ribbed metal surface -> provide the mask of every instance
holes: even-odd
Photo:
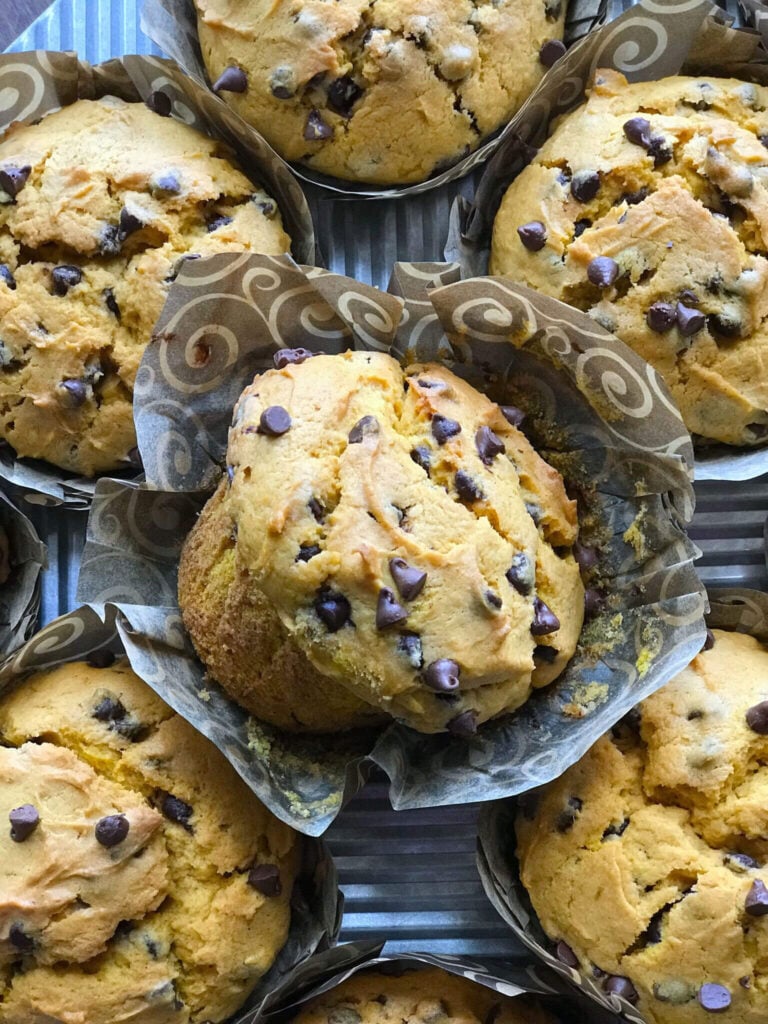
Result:
[[[474,866],[476,806],[394,813],[389,806],[383,781],[370,784],[340,816],[327,835],[338,864],[348,906],[341,938],[347,941],[386,936],[388,952],[422,949],[434,952],[515,958],[523,955],[483,896]],[[321,190],[312,190],[310,197],[323,256],[329,268],[384,287],[396,259],[440,260],[450,206],[457,192],[471,196],[472,180],[466,180],[422,198],[383,203],[333,201]],[[691,535],[703,552],[699,567],[706,584],[743,585],[764,589],[768,587],[763,550],[763,529],[768,509],[768,478],[741,484],[697,486],[698,505]],[[73,49],[93,63],[125,53],[158,53],[138,27],[138,0],[59,0],[11,49]],[[36,508],[31,513],[49,547],[50,569],[44,576],[42,618],[44,622],[73,607],[77,568],[84,538],[84,513]],[[617,7],[629,6],[626,0],[618,0]]]

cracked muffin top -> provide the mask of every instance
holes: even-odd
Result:
[[[410,970],[399,976],[373,971],[356,974],[329,991],[309,1001],[293,1019],[293,1024],[453,1024],[489,1024],[554,1024],[554,1018],[527,997],[509,998],[483,985],[436,968]]]
[[[60,467],[89,476],[127,466],[136,441],[132,413],[133,386],[139,362],[181,260],[224,251],[285,252],[290,244],[274,201],[255,187],[232,163],[224,145],[171,118],[162,118],[143,104],[107,97],[97,101],[81,100],[31,125],[13,124],[0,141],[0,436],[21,455],[44,459]]]
[[[290,915],[289,903],[298,857],[297,837],[259,803],[220,752],[167,706],[121,660],[106,668],[76,662],[28,678],[0,703],[0,811],[7,824],[0,832],[0,1017],[5,1024],[28,1024],[52,1019],[67,1024],[187,1024],[223,1021],[239,1008],[286,940]]]
[[[237,577],[279,620],[281,628],[317,671],[363,703],[424,732],[472,733],[480,723],[520,707],[534,687],[548,684],[560,674],[574,652],[583,621],[584,591],[572,549],[577,537],[576,504],[567,497],[561,476],[535,452],[517,426],[519,410],[501,408],[441,365],[417,365],[405,371],[388,354],[356,352],[327,356],[293,350],[276,354],[277,368],[256,377],[237,403],[227,452],[228,472],[217,496],[208,503],[182,553],[179,596],[184,619],[200,655],[216,641],[202,632],[200,607],[207,599],[196,548],[210,516],[220,518],[218,548],[233,553]],[[271,680],[269,637],[255,636],[240,653],[236,637],[219,662],[217,680],[227,689],[232,673],[225,666],[244,658],[254,684],[287,695],[281,674]]]
[[[674,680],[648,699],[556,782],[521,802],[516,827],[522,881],[559,958],[601,980],[605,988],[635,1002],[649,1024],[703,1024],[717,1011],[732,1024],[757,1024],[768,1019],[768,997],[765,968],[768,956],[768,766],[768,652],[754,637],[715,629],[701,653]]]
[[[494,224],[490,273],[505,275],[586,311],[647,360],[665,379],[691,433],[704,439],[736,445],[758,445],[768,438],[768,380],[763,368],[768,355],[768,148],[768,88],[736,80],[680,77],[629,84],[619,72],[598,70],[587,103],[566,117],[506,192]]]
[[[546,68],[563,53],[564,0],[338,0],[334,4],[316,0],[195,0],[202,54],[213,86],[244,119],[256,127],[282,156],[338,178],[384,185],[418,182],[456,162],[512,116],[540,80]]]

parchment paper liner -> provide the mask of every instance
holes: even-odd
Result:
[[[111,93],[129,101],[145,100],[153,91],[163,91],[173,100],[172,116],[228,144],[236,153],[240,166],[253,182],[262,186],[278,203],[285,228],[293,240],[292,253],[302,262],[315,263],[315,240],[311,216],[301,188],[285,166],[255,131],[243,134],[240,123],[223,101],[191,79],[171,60],[147,56],[127,56],[96,65],[79,60],[73,52],[35,51],[0,55],[0,136],[13,121],[32,122],[81,98],[94,99]],[[50,505],[64,504],[75,509],[87,507],[94,492],[95,480],[72,473],[36,459],[17,459],[12,448],[0,441],[0,478],[27,492],[46,496]],[[137,470],[128,468],[126,476],[135,478]]]
[[[301,164],[290,164],[294,174],[305,182],[331,192],[335,199],[387,199],[420,194],[465,176],[488,159],[504,138],[515,131],[523,106],[502,129],[498,130],[471,154],[441,173],[414,185],[394,187],[359,184],[319,173]],[[193,0],[145,0],[141,12],[141,29],[166,53],[172,57],[196,80],[210,87],[199,44],[196,15]],[[567,13],[564,39],[567,45],[573,45],[605,20],[610,4],[609,0],[571,0]],[[239,118],[242,132],[254,131],[247,122]]]
[[[642,0],[608,25],[591,33],[549,72],[516,120],[515,134],[507,134],[481,176],[472,205],[460,196],[454,201],[445,258],[460,262],[464,276],[487,274],[493,222],[504,193],[549,134],[553,121],[585,100],[585,88],[596,67],[613,67],[623,72],[630,81],[653,81],[673,74],[717,74],[768,83],[768,56],[758,34],[748,29],[735,29],[719,22],[729,16],[718,10],[714,17],[709,15],[714,5],[708,0]],[[696,447],[696,480],[746,480],[768,472],[768,445],[757,450],[703,442]]]
[[[303,850],[302,865],[294,886],[291,903],[292,916],[288,938],[270,970],[263,977],[241,1012],[231,1019],[231,1024],[252,1020],[250,1012],[307,957],[334,944],[338,938],[343,910],[343,897],[338,888],[336,869],[328,849],[322,840],[302,836]],[[0,697],[9,686],[24,685],[23,678],[30,673],[45,670],[66,662],[82,660],[94,651],[107,649],[119,654],[126,653],[134,670],[163,697],[164,693],[152,685],[152,663],[140,645],[134,642],[130,625],[119,610],[110,607],[102,617],[89,607],[82,607],[50,622],[0,665]]]
[[[40,606],[40,576],[47,563],[46,547],[38,536],[32,523],[15,505],[7,495],[0,489],[0,526],[4,529],[9,541],[9,562],[12,569],[7,580],[0,584],[0,658],[13,651],[26,640],[35,627]]]
[[[322,833],[375,762],[389,775],[395,808],[485,800],[525,790],[559,774],[639,699],[672,677],[703,644],[703,595],[691,562],[696,552],[682,531],[693,510],[689,474],[690,440],[658,377],[636,356],[584,315],[499,279],[459,282],[455,265],[396,264],[389,294],[316,269],[302,270],[285,257],[217,256],[187,264],[174,286],[138,374],[135,409],[139,441],[151,490],[108,480],[99,481],[78,588],[82,601],[118,603],[152,664],[151,682],[176,710],[193,720],[226,754],[249,785],[279,817],[309,834]],[[579,654],[557,684],[535,694],[515,716],[485,724],[471,741],[419,734],[394,723],[379,734],[355,732],[329,738],[306,738],[257,723],[207,680],[182,629],[175,596],[178,552],[195,514],[219,478],[233,402],[256,371],[271,366],[275,348],[297,345],[333,353],[348,347],[391,352],[404,361],[441,359],[482,388],[492,374],[499,398],[510,376],[525,393],[513,396],[538,408],[544,454],[597,487],[595,503],[605,575],[622,608],[604,612],[583,636],[604,640],[603,656],[594,662]]]
[[[601,1006],[622,1014],[620,1019],[637,1024],[644,1024],[644,1019],[636,1008],[617,996],[607,994],[596,980],[562,963],[552,952],[553,944],[544,933],[519,876],[514,828],[516,800],[509,799],[489,804],[481,810],[478,825],[478,868],[486,895],[516,936],[543,962]],[[768,645],[768,594],[744,588],[709,589],[710,611],[705,616],[710,627],[749,633]]]

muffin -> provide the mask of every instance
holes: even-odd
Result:
[[[299,855],[296,835],[259,803],[220,752],[162,701],[121,660],[107,668],[75,663],[31,676],[0,702],[0,795],[3,815],[11,824],[0,832],[0,1019],[6,1024],[36,1024],[54,1020],[69,1024],[155,1024],[223,1021],[239,1008],[285,942],[289,926],[291,892]]]
[[[456,162],[509,119],[538,84],[547,66],[563,53],[564,0],[499,0],[482,4],[466,0],[376,0],[344,0],[331,4],[317,0],[296,0],[279,4],[258,0],[238,4],[228,0],[195,0],[202,54],[213,88],[287,160],[302,163],[315,170],[344,179],[385,185],[418,182]]]
[[[506,192],[494,223],[490,273],[506,276],[583,309],[647,360],[664,378],[689,430],[703,439],[747,447],[764,443],[768,434],[768,381],[762,369],[768,356],[768,260],[768,88],[736,80],[682,77],[630,84],[618,71],[597,71],[585,105],[567,115]]]
[[[143,104],[107,97],[97,101],[80,100],[32,125],[13,123],[0,142],[0,436],[22,456],[37,457],[86,476],[127,466],[136,443],[132,413],[132,393],[138,365],[181,260],[226,251],[284,252],[290,247],[275,202],[237,170],[223,144],[170,117],[163,118]]]
[[[287,729],[326,732],[389,716],[425,733],[472,734],[480,723],[519,708],[534,688],[547,685],[560,674],[574,652],[583,621],[584,592],[573,550],[578,531],[575,502],[567,497],[561,476],[539,456],[518,428],[519,410],[502,409],[440,364],[403,368],[387,354],[359,352],[313,356],[304,350],[283,350],[275,356],[276,368],[257,376],[236,405],[222,484],[203,511],[181,554],[178,601],[193,643],[214,678],[256,717]]]
[[[635,1002],[648,1024],[702,1024],[718,1011],[732,1024],[754,1024],[768,1020],[768,1002],[764,974],[768,945],[768,766],[768,651],[752,636],[715,630],[706,648],[672,682],[642,703],[637,712],[597,743],[584,758],[543,791],[538,802],[523,800],[516,824],[521,876],[545,933],[556,943],[558,957],[601,981],[605,989]]]
[[[510,998],[482,985],[436,968],[413,970],[398,976],[373,971],[356,974],[339,985],[305,1004],[293,1020],[293,1024],[439,1024],[486,1024],[490,1021],[500,1024],[555,1024],[555,1019],[526,997]]]

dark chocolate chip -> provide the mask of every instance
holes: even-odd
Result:
[[[657,168],[669,162],[673,156],[673,152],[671,148],[664,137],[655,134],[651,139],[648,151],[654,160],[654,167]]]
[[[328,106],[343,118],[349,118],[352,113],[352,109],[364,92],[348,75],[332,81],[328,88]]]
[[[678,295],[679,301],[688,306],[699,308],[700,301],[697,295],[691,289],[683,289]]]
[[[475,440],[476,448],[481,459],[485,465],[490,465],[496,456],[505,452],[505,446],[503,441],[487,426],[482,426],[477,431],[475,435]]]
[[[744,331],[744,324],[738,315],[732,312],[726,310],[722,310],[707,317],[707,325],[711,333],[718,338],[732,340],[740,337]]]
[[[207,229],[208,233],[211,233],[220,229],[220,228],[232,223],[233,218],[225,215],[216,215],[214,218],[207,222]]]
[[[19,924],[14,922],[10,927],[8,935],[9,940],[12,946],[23,953],[31,953],[35,947],[35,943],[33,938],[25,932],[24,928]]]
[[[646,322],[649,328],[655,332],[659,333],[663,333],[671,329],[677,323],[677,310],[672,304],[658,301],[652,304],[649,308],[646,314]]]
[[[392,590],[388,588],[383,588],[379,591],[376,614],[376,628],[382,630],[402,623],[408,618],[408,611],[398,603]]]
[[[469,709],[456,716],[447,723],[447,731],[452,735],[463,738],[467,738],[477,733],[477,714],[474,710]]]
[[[547,232],[543,223],[539,221],[532,221],[518,227],[517,232],[520,239],[525,248],[533,252],[539,251],[545,246],[547,238]]]
[[[592,221],[587,218],[578,219],[574,224],[574,237],[577,238],[581,236],[588,228],[592,226]]]
[[[351,609],[349,601],[340,593],[324,588],[317,595],[314,604],[315,612],[329,631],[335,633],[350,621]]]
[[[623,130],[626,137],[630,142],[648,150],[651,144],[651,128],[650,123],[647,119],[638,116],[632,118],[623,124]]]
[[[301,544],[300,549],[295,561],[307,562],[321,553],[321,548],[315,544]]]
[[[586,618],[591,618],[600,613],[605,606],[605,597],[600,591],[595,588],[586,588],[584,596],[584,609]]]
[[[601,181],[599,173],[592,171],[585,170],[575,173],[571,180],[571,193],[575,199],[581,202],[587,202],[595,198],[600,188]]]
[[[706,629],[706,637],[703,645],[702,650],[705,651],[711,650],[714,646],[715,642],[715,638],[713,633],[710,629]]]
[[[683,336],[691,336],[703,329],[706,323],[706,316],[698,310],[678,302],[676,316],[678,329]]]
[[[612,975],[608,977],[604,984],[604,988],[607,993],[616,995],[633,1004],[637,1003],[639,997],[636,989],[632,982],[626,977]]]
[[[485,495],[479,484],[474,480],[470,474],[463,470],[458,470],[454,479],[456,490],[461,500],[469,503],[473,503],[484,499]]]
[[[268,436],[277,437],[287,433],[291,426],[291,418],[287,410],[280,406],[270,406],[261,413],[259,424],[259,432]]]
[[[539,61],[547,68],[551,68],[566,52],[566,46],[561,40],[555,39],[551,39],[544,42],[539,51]]]
[[[560,939],[555,948],[555,954],[558,960],[570,967],[575,968],[579,966],[579,961],[571,947]]]
[[[749,976],[743,976],[739,978],[739,983],[742,988],[746,989],[750,989],[751,985],[751,980]]]
[[[15,290],[17,286],[14,276],[7,264],[0,264],[0,281],[4,282],[10,290]]]
[[[121,318],[121,312],[112,288],[107,288],[102,291],[107,309],[115,316],[119,322]]]
[[[751,730],[761,735],[768,735],[768,701],[763,701],[748,709],[746,713],[746,720],[747,724]]]
[[[423,681],[430,689],[440,692],[451,692],[460,689],[460,669],[457,663],[451,659],[442,658],[430,663],[426,668],[423,674]]]
[[[284,348],[277,351],[273,357],[273,362],[276,369],[281,369],[289,365],[298,365],[313,357],[314,353],[304,348],[298,348],[292,349],[288,348]]]
[[[397,650],[406,656],[411,666],[416,669],[420,670],[423,666],[423,655],[421,639],[417,634],[409,633],[405,633],[398,636],[397,646]]]
[[[501,597],[494,591],[487,588],[484,592],[484,598],[487,605],[496,610],[501,609],[503,604]]]
[[[183,800],[169,793],[164,793],[160,802],[160,810],[164,817],[170,821],[178,824],[186,830],[191,832],[190,820],[193,814],[193,807]]]
[[[165,173],[158,176],[154,177],[150,183],[150,191],[153,196],[157,198],[163,198],[179,194],[181,190],[181,184],[178,177],[172,173]]]
[[[128,835],[130,827],[128,819],[122,813],[101,818],[95,825],[95,836],[98,843],[106,848],[111,848],[123,842]]]
[[[247,879],[249,885],[266,897],[275,897],[281,895],[282,887],[279,868],[275,865],[269,864],[253,865],[249,871]]]
[[[755,917],[761,917],[768,914],[768,890],[765,885],[761,880],[757,879],[753,882],[745,901],[745,910],[748,915]]]
[[[551,610],[539,597],[535,597],[533,602],[534,614],[531,630],[532,635],[537,636],[547,635],[560,629],[560,623],[557,617]]]
[[[697,994],[698,1001],[704,1010],[715,1013],[723,1012],[729,1008],[731,1004],[731,995],[729,991],[725,986],[715,983],[706,983],[702,985]]]
[[[527,416],[523,411],[516,407],[508,406],[499,406],[500,410],[507,421],[513,426],[519,429]]]
[[[577,541],[573,546],[573,554],[576,561],[582,570],[587,571],[595,567],[598,562],[598,554],[595,548],[583,544]]]
[[[559,653],[558,649],[545,645],[537,645],[534,649],[533,654],[534,662],[542,662],[548,664],[553,664],[557,658]]]
[[[761,866],[757,861],[748,855],[743,853],[733,852],[724,855],[724,864],[730,868],[739,872],[757,869]]]
[[[82,279],[82,272],[78,267],[69,265],[62,265],[54,268],[52,272],[52,281],[54,293],[59,296],[64,296],[68,292],[69,288],[76,286]]]
[[[125,718],[128,713],[122,702],[117,698],[109,696],[104,696],[94,708],[92,712],[92,717],[99,721],[106,722],[116,722]]]
[[[521,552],[513,556],[512,562],[510,567],[505,574],[508,581],[521,595],[525,596],[529,594],[532,588],[534,580],[534,572],[532,562],[525,553]]]
[[[272,199],[266,196],[262,193],[256,193],[250,199],[264,215],[266,219],[273,219],[278,210],[278,204]]]
[[[626,830],[630,823],[629,819],[625,818],[619,823],[611,823],[604,831],[602,837],[603,840],[612,837],[620,837]]]
[[[119,231],[122,238],[124,238],[139,230],[144,226],[144,222],[137,216],[129,211],[126,207],[123,207],[120,213],[119,222]]]
[[[13,165],[7,165],[0,169],[0,189],[12,198],[15,198],[24,186],[31,172],[31,166],[26,166],[20,167]]]
[[[380,427],[378,420],[373,415],[366,415],[359,420],[352,428],[348,436],[349,444],[357,444],[362,443],[365,437],[379,434]]]
[[[10,837],[14,842],[21,843],[30,837],[40,823],[39,811],[31,804],[25,804],[10,811],[8,816],[11,827],[10,832]]]
[[[230,66],[225,68],[219,77],[212,86],[213,91],[217,93],[223,91],[238,93],[244,93],[248,85],[248,81],[246,73],[240,68],[236,66]]]
[[[431,421],[431,429],[432,433],[439,445],[443,445],[449,440],[460,433],[462,429],[460,424],[456,421],[443,416],[439,414],[435,414]]]
[[[531,502],[524,502],[526,512],[527,512],[537,526],[540,524],[542,516],[540,507],[536,504]]]
[[[566,806],[557,816],[555,822],[555,829],[560,833],[565,833],[571,830],[582,808],[583,804],[582,800],[577,797],[570,797]]]
[[[100,254],[104,256],[116,256],[120,254],[122,247],[122,240],[118,226],[114,224],[105,224],[98,237],[98,249]]]
[[[606,288],[611,286],[616,280],[619,274],[619,265],[610,257],[599,256],[592,259],[587,267],[587,276],[590,282],[600,288]]]
[[[295,93],[295,78],[293,70],[290,66],[283,65],[274,69],[270,78],[270,88],[272,95],[276,98],[283,100],[292,98]]]
[[[427,579],[427,573],[411,566],[402,558],[396,557],[389,560],[389,569],[398,592],[403,599],[409,601],[414,600],[421,592]]]
[[[562,11],[562,0],[545,0],[544,6],[545,16],[548,21],[555,21],[560,18]]]
[[[332,137],[334,133],[334,129],[324,121],[318,110],[312,110],[309,115],[306,122],[303,135],[305,140],[310,141],[314,141],[325,140]]]
[[[61,382],[58,386],[57,390],[60,401],[69,408],[76,408],[81,406],[85,403],[87,396],[87,389],[85,384],[82,380],[68,379]]]
[[[172,105],[170,98],[165,93],[158,91],[153,91],[147,98],[145,102],[147,107],[152,111],[160,116],[165,117],[170,116]]]
[[[90,652],[87,657],[87,662],[91,667],[98,668],[106,668],[111,666],[116,661],[116,655],[112,652],[105,649]]]
[[[649,189],[644,186],[633,192],[627,193],[623,193],[620,200],[630,205],[636,205],[644,201],[649,196]]]
[[[317,522],[323,522],[326,512],[326,510],[322,503],[316,498],[312,497],[308,503],[308,508]]]
[[[416,446],[410,453],[411,459],[425,471],[429,474],[431,467],[431,450],[425,446]]]

